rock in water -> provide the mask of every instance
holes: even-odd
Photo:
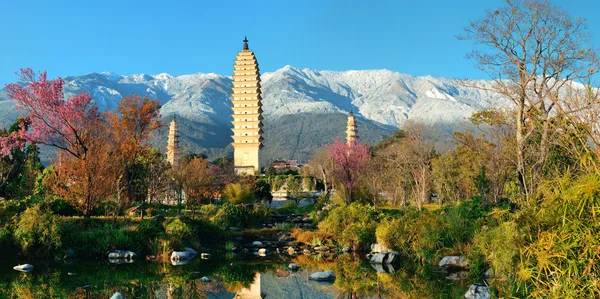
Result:
[[[186,263],[182,263],[182,262],[191,260],[192,259],[198,255],[198,252],[191,248],[187,247],[186,246],[185,251],[173,251],[170,258],[173,265],[177,265],[184,264]]]
[[[439,263],[440,268],[441,267],[448,268],[459,268],[463,269],[468,267],[468,260],[463,256],[445,256]]]
[[[310,280],[319,281],[335,281],[336,277],[334,273],[331,271],[326,271],[322,272],[317,272],[310,275],[309,278]]]
[[[125,297],[119,292],[117,292],[113,294],[111,298],[110,296],[110,299],[125,299]]]
[[[199,280],[203,283],[208,283],[212,281],[212,279],[208,277],[205,276],[203,277]]]
[[[253,247],[262,247],[263,245],[264,244],[260,241],[254,241],[252,244]]]
[[[292,271],[296,271],[300,268],[299,267],[298,265],[294,263],[291,263],[288,265],[288,269]]]
[[[19,271],[24,272],[28,272],[33,271],[34,267],[33,265],[29,264],[23,264],[15,266],[14,265],[13,269]]]
[[[485,285],[478,284],[474,284],[470,286],[469,290],[465,293],[464,298],[467,299],[489,299],[492,297],[491,296],[488,289]]]
[[[133,251],[127,250],[114,250],[109,253],[108,256],[109,259],[121,259],[132,260],[136,258],[137,256]]]
[[[372,255],[370,259],[370,263],[377,264],[388,264],[395,263],[399,261],[400,257],[399,253],[395,252],[383,252],[379,253],[376,253]]]

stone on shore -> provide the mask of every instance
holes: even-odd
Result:
[[[110,296],[110,299],[125,299],[125,297],[119,292],[117,292],[113,294],[111,298]]]
[[[463,256],[446,256],[439,262],[439,266],[445,268],[459,268],[464,269],[468,267],[468,260]]]
[[[393,250],[391,250],[386,246],[382,244],[378,243],[373,243],[375,244],[371,244],[371,252],[374,253],[390,252]]]
[[[469,290],[465,293],[464,298],[467,299],[489,299],[492,297],[491,296],[488,289],[485,285],[478,284],[474,284],[470,286]]]

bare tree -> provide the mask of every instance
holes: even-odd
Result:
[[[332,184],[331,179],[331,174],[333,167],[333,161],[326,148],[315,153],[309,163],[310,174],[315,177],[320,179],[323,183],[324,187],[324,191],[323,195],[325,196],[329,194],[329,188]]]
[[[482,46],[467,56],[474,61],[476,67],[483,71],[493,80],[493,84],[485,88],[495,91],[513,102],[516,112],[515,117],[516,167],[521,193],[527,196],[535,190],[539,177],[545,164],[552,132],[551,125],[557,115],[555,111],[564,87],[571,82],[591,75],[590,69],[597,61],[596,51],[590,47],[584,19],[573,20],[566,12],[555,6],[548,0],[505,0],[506,7],[486,12],[486,16],[482,19],[471,22],[460,39],[471,40]],[[530,153],[526,151],[534,136],[538,140]]]

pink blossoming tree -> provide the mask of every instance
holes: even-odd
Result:
[[[329,154],[333,161],[334,166],[333,173],[335,179],[343,186],[344,196],[346,203],[349,204],[352,202],[352,192],[357,187],[360,177],[361,172],[370,160],[370,151],[368,146],[357,141],[348,144],[335,137],[334,143],[330,145],[326,145]]]
[[[99,154],[107,154],[108,134],[106,123],[97,109],[92,104],[92,97],[86,93],[75,95],[66,99],[63,90],[64,81],[60,78],[48,80],[45,72],[37,74],[30,69],[21,69],[20,74],[21,83],[15,83],[7,85],[8,97],[14,100],[17,108],[27,112],[24,118],[29,124],[28,129],[22,125],[19,130],[6,137],[0,137],[1,155],[9,155],[14,148],[24,148],[26,142],[30,142],[47,145],[59,149],[57,174],[61,182],[55,182],[63,196],[72,202],[85,213],[86,218],[88,218],[97,201],[106,194],[106,188],[101,188],[110,185],[111,176],[107,171],[110,159],[99,159]]]
[[[90,95],[86,93],[75,95],[65,100],[63,89],[64,81],[60,78],[53,80],[47,80],[46,72],[37,74],[30,69],[21,69],[20,74],[21,83],[15,83],[7,85],[8,97],[15,101],[17,109],[24,110],[28,113],[25,118],[29,123],[29,131],[22,125],[20,130],[0,139],[1,150],[3,155],[8,155],[14,147],[23,148],[26,142],[33,142],[51,146],[67,152],[78,159],[84,159],[88,150],[87,145],[90,135],[88,131],[92,129],[91,124],[97,123],[100,118],[97,108],[92,106]]]

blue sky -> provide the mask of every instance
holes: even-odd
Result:
[[[92,72],[109,71],[127,75],[139,73],[180,75],[202,72],[230,75],[236,51],[241,49],[243,36],[247,35],[260,63],[262,72],[274,71],[286,65],[323,70],[387,69],[418,76],[425,75],[466,78],[485,78],[464,57],[472,45],[455,38],[469,21],[483,17],[485,10],[501,6],[502,0],[431,0],[410,1],[402,0],[380,1],[327,0],[219,1],[139,1],[129,0],[111,1],[49,1],[3,0],[0,4],[0,86],[16,80],[14,72],[21,68],[30,67],[36,70],[47,70],[50,77],[86,74]],[[596,46],[600,46],[600,20],[594,18],[600,10],[600,0],[557,0],[555,1],[572,15],[586,18]]]

